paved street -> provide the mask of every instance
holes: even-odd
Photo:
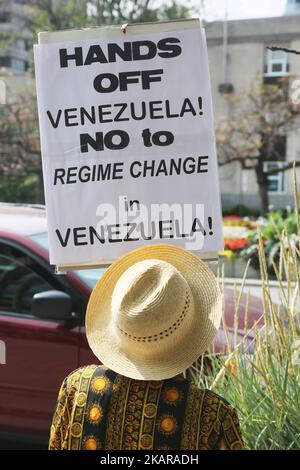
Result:
[[[48,447],[41,445],[35,445],[27,443],[24,443],[13,441],[0,440],[0,450],[44,450]]]

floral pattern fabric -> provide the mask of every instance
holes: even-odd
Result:
[[[227,401],[211,391],[199,389],[190,381],[181,376],[161,381],[143,381],[130,379],[102,366],[91,365],[72,372],[63,382],[60,389],[50,433],[49,450],[56,450],[153,450],[214,450],[236,450],[244,448],[237,414]]]

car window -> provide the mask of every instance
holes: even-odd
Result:
[[[54,268],[45,263],[40,263],[38,258],[34,252],[22,246],[17,246],[12,242],[1,241],[0,242],[0,314],[25,315],[30,318],[34,318],[31,314],[31,307],[32,299],[35,293],[51,290],[57,290],[65,292],[71,296],[72,302],[72,311],[78,315],[78,323],[84,324],[85,315],[87,300],[86,294],[83,293],[67,279],[63,276],[57,276],[54,272]]]
[[[27,257],[18,258],[11,256],[0,254],[0,311],[5,312],[10,312],[31,315],[31,304],[34,294],[53,289],[53,287],[44,279],[30,268],[26,263]]]
[[[99,279],[103,274],[105,272],[105,268],[97,268],[93,269],[89,269],[75,270],[73,272],[86,284],[91,288],[94,288],[96,284]],[[44,248],[48,250],[49,249],[48,242],[48,234],[46,233],[41,233],[33,235],[29,237],[36,242]]]

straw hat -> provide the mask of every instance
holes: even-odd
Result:
[[[152,245],[137,249],[122,257],[111,265],[97,283],[90,297],[87,309],[86,322],[86,332],[89,345],[96,356],[103,364],[116,372],[133,379],[160,380],[173,377],[185,370],[203,354],[211,344],[220,324],[222,305],[222,297],[216,278],[210,269],[199,258],[183,249],[168,245]]]

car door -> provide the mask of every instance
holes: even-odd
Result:
[[[59,387],[64,377],[78,367],[79,339],[80,325],[60,321],[42,320],[34,317],[31,313],[32,296],[36,293],[55,289],[64,290],[62,285],[36,262],[29,254],[9,244],[0,243],[0,338],[2,347],[5,351],[5,364],[0,364],[0,431],[47,436]]]

